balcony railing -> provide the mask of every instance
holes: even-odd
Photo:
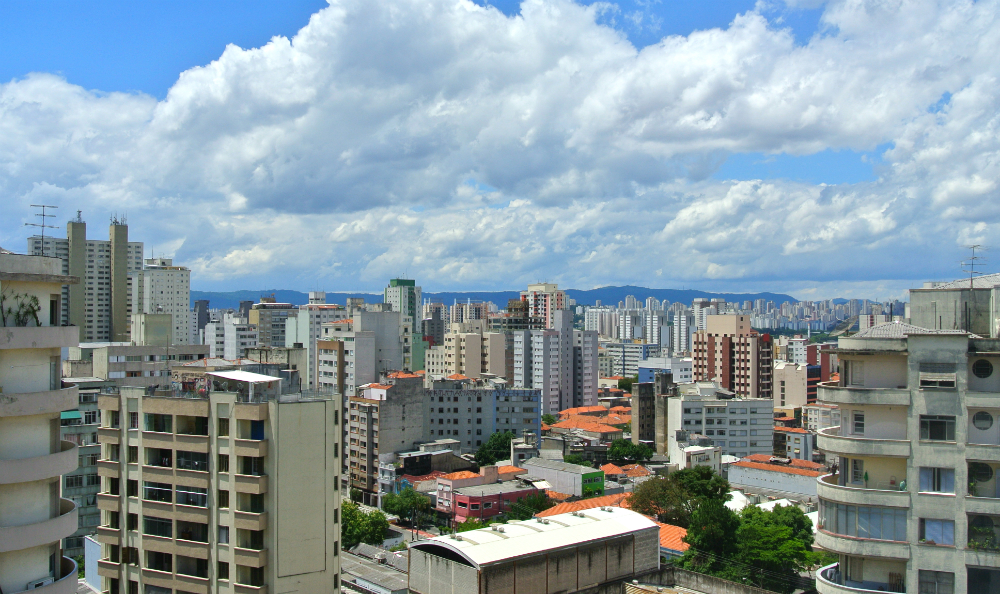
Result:
[[[853,581],[844,577],[839,567],[839,562],[819,569],[817,573],[817,590],[822,594],[833,593],[842,594],[886,592],[905,593],[905,584],[903,574],[895,574],[899,579],[894,579],[891,583],[868,581]]]

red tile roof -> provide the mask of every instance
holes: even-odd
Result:
[[[805,476],[817,477],[823,475],[825,471],[811,470],[790,465],[788,466],[776,464],[762,463],[741,460],[741,461],[732,464],[731,467],[735,466],[760,470]]]
[[[454,374],[453,375],[447,376],[446,380],[447,379],[452,380],[457,380],[462,381],[472,379],[462,374]]]
[[[525,469],[510,465],[506,465],[498,467],[498,472],[499,474],[519,472],[527,472]]]
[[[570,419],[560,422],[552,426],[553,428],[566,429],[578,429],[589,432],[605,434],[612,433],[621,433],[623,430],[601,423],[592,421],[588,422],[584,421],[579,421],[575,419]]]
[[[353,319],[349,319],[344,319],[331,322],[329,323],[336,324],[348,324],[353,323]]]
[[[374,383],[370,384],[369,384],[365,387],[367,387],[375,389],[385,389],[385,390],[389,389],[393,387],[392,385],[385,385]]]
[[[572,496],[571,494],[567,494],[554,491],[548,489],[546,492],[547,498],[558,501],[564,501]]]
[[[417,374],[401,371],[395,371],[388,374],[387,373],[387,377],[392,379],[403,378],[418,378],[421,376]]]
[[[617,376],[603,377],[599,379],[619,380],[626,379],[622,376],[619,376],[615,375]]]
[[[689,547],[689,544],[683,541],[687,534],[687,530],[681,527],[662,523],[652,520],[660,527],[659,538],[661,547],[680,552],[686,551]]]
[[[599,468],[607,475],[621,475],[626,473],[622,468],[611,463],[607,463]]]
[[[785,416],[783,417],[778,417],[774,419],[777,421],[796,421],[795,417],[791,417]]]
[[[402,475],[401,478],[406,480],[412,483],[422,482],[434,479],[445,475],[445,473],[441,471],[432,471],[431,473],[424,475]]]
[[[541,430],[546,431],[551,429],[551,426],[547,425],[543,423],[541,426]]]
[[[630,465],[625,465],[621,467],[622,469],[628,477],[632,478],[649,476],[653,473],[646,468],[640,465],[636,464],[632,464]]]
[[[630,495],[629,493],[621,493],[590,498],[572,502],[566,502],[558,504],[548,509],[535,514],[536,517],[547,517],[560,514],[607,506],[616,507],[627,507],[627,500]],[[556,499],[553,495],[552,490],[548,492],[550,499]]]
[[[788,427],[775,426],[773,429],[776,431],[805,434],[810,432],[807,430],[802,428]]]
[[[563,410],[557,414],[562,417],[572,416],[595,412],[607,414],[608,409],[602,406],[587,406],[585,407],[576,407]]]
[[[615,406],[610,408],[610,413],[626,413],[630,414],[633,407],[627,406]]]
[[[446,480],[457,480],[473,478],[482,476],[480,474],[469,471],[459,471],[444,475],[438,478]]]

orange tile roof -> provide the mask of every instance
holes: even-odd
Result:
[[[604,434],[609,433],[621,433],[623,430],[598,422],[587,422],[570,419],[558,423],[552,426],[553,428],[566,429],[579,429],[585,431]]]
[[[454,380],[467,380],[472,379],[464,375],[460,374],[455,374],[446,377],[448,378],[445,379]]]
[[[403,371],[395,371],[388,374],[387,373],[387,377],[392,379],[403,378],[419,378],[420,375]]]
[[[558,413],[559,417],[580,415],[592,412],[598,412],[605,413],[609,410],[602,406],[587,406],[585,407],[576,407],[563,410]]]
[[[792,466],[814,470],[821,470],[825,469],[825,465],[808,460],[796,459],[790,459],[790,465]],[[754,454],[741,458],[741,460],[746,461],[762,463],[768,463],[774,456],[766,454]]]
[[[400,477],[403,479],[405,479],[412,483],[428,481],[445,475],[444,471],[432,471],[431,473],[424,475],[407,475],[405,474]]]
[[[683,541],[687,534],[687,530],[681,527],[662,523],[653,520],[660,528],[659,538],[661,547],[676,551],[685,551],[689,548],[689,544]]]
[[[627,500],[631,493],[621,493],[590,498],[572,502],[566,502],[558,504],[550,508],[537,513],[535,517],[547,517],[560,514],[567,513],[606,506],[619,507],[627,507]],[[553,495],[552,490],[548,492],[550,499],[556,499]]]
[[[550,490],[546,490],[546,494],[548,498],[558,501],[564,501],[572,496],[571,494],[567,494],[554,491]]]
[[[543,423],[541,426],[541,430],[546,431],[551,429],[551,426],[547,425]]]
[[[616,387],[612,387],[607,391],[612,392],[624,392],[624,390]]]
[[[424,370],[418,370],[413,373],[419,376],[421,376],[426,375],[426,371]]]
[[[438,478],[446,480],[457,480],[473,478],[479,477],[482,475],[469,471],[459,471],[444,475]]]
[[[510,465],[507,465],[498,467],[498,473],[502,474],[506,473],[521,472],[526,472],[525,469]]]
[[[626,472],[620,467],[611,463],[607,463],[599,468],[607,475],[620,475]]]
[[[385,385],[374,383],[370,384],[368,384],[367,387],[375,389],[389,389],[393,387],[392,385]]]
[[[736,466],[753,469],[805,476],[817,477],[823,475],[824,471],[810,470],[793,466],[787,466],[775,464],[761,463],[742,460],[732,464],[731,467]]]
[[[619,380],[626,379],[622,376],[616,376],[605,377],[599,379]]]
[[[775,426],[773,429],[776,431],[805,434],[810,432],[805,429],[801,428],[789,427]]]
[[[796,421],[795,417],[791,417],[785,416],[783,417],[778,417],[774,419],[777,421]]]
[[[632,407],[628,406],[622,406],[618,405],[620,406],[615,406],[610,408],[610,412],[615,413],[631,413]]]
[[[625,465],[621,467],[622,469],[628,477],[632,478],[649,476],[653,473],[646,468],[640,465],[636,464],[632,464],[630,465]]]
[[[351,318],[349,319],[344,319],[331,322],[329,323],[336,324],[348,324],[353,323],[353,319]]]

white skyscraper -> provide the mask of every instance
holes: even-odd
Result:
[[[142,300],[140,308],[142,313],[151,314],[170,314],[172,318],[172,328],[171,344],[184,345],[189,343],[191,314],[190,309],[190,269],[180,266],[174,266],[170,258],[146,258],[142,274]]]

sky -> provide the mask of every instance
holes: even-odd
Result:
[[[1000,61],[1000,0],[763,0],[574,2],[570,0],[401,0],[121,2],[4,2],[0,11],[0,246],[24,251],[35,204],[58,204],[58,228],[81,209],[90,237],[101,238],[112,214],[127,214],[131,239],[192,269],[192,288],[205,290],[265,289],[377,291],[393,276],[416,278],[426,291],[514,289],[543,279],[570,288],[624,285],[728,291],[779,291],[807,300],[837,297],[900,298],[924,281],[958,278],[970,244],[986,245],[986,270],[1000,220]]]

